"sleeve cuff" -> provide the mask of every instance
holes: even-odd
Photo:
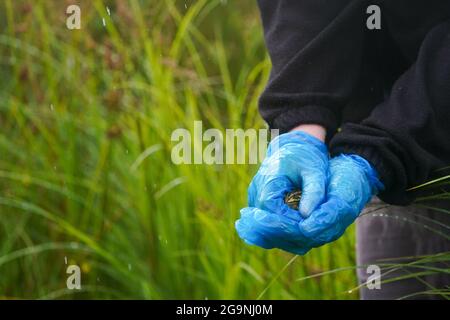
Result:
[[[330,137],[334,135],[337,129],[338,119],[333,111],[325,107],[308,105],[309,106],[297,107],[289,107],[281,111],[269,124],[270,128],[279,129],[281,134],[288,132],[297,126],[303,124],[316,124],[325,127],[327,131],[327,137]]]

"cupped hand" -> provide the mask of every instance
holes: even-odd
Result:
[[[250,184],[248,191],[248,207],[241,210],[241,217],[236,223],[236,228],[240,237],[248,243],[258,245],[264,248],[280,248],[293,253],[304,254],[304,242],[308,240],[298,233],[298,223],[308,216],[325,200],[328,177],[328,153],[325,144],[318,139],[304,132],[294,131],[279,136],[270,143],[266,158]],[[302,196],[298,211],[290,208],[284,203],[284,196],[295,189],[302,189]]]

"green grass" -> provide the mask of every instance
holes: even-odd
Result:
[[[266,56],[256,4],[252,1],[201,0],[197,1],[77,1],[82,10],[82,30],[70,31],[65,27],[65,1],[29,1],[3,0],[0,7],[0,298],[134,298],[157,299],[173,298],[218,299],[342,299],[357,298],[357,290],[347,291],[357,286],[354,267],[355,261],[353,228],[337,242],[313,251],[304,257],[297,257],[275,250],[268,251],[245,245],[237,236],[233,226],[241,207],[246,206],[247,186],[257,166],[235,165],[216,166],[200,165],[175,166],[171,161],[171,132],[183,126],[191,131],[194,120],[204,120],[204,126],[219,128],[260,128],[265,127],[257,111],[257,100],[267,80],[271,64]],[[66,257],[69,264],[77,263],[82,269],[82,291],[66,291]],[[319,272],[326,272],[320,277],[304,278]]]

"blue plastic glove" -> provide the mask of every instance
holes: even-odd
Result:
[[[303,255],[313,248],[335,240],[343,234],[345,230],[357,217],[371,197],[384,188],[382,184],[378,179],[375,171],[365,159],[355,155],[341,155],[331,160],[329,165],[330,179],[327,190],[328,199],[307,218],[296,221],[283,215],[278,215],[255,208],[245,208],[241,210],[241,218],[236,224],[239,233],[247,243],[255,244],[268,249],[277,247],[295,254]]]
[[[330,160],[329,168],[330,172],[330,179],[327,191],[327,201],[324,203],[305,220],[299,223],[300,233],[310,241],[313,247],[317,247],[335,240],[339,238],[344,232],[348,226],[352,224],[372,197],[384,188],[383,184],[379,181],[376,171],[372,167],[364,158],[356,155],[340,155]]]
[[[324,143],[316,138],[302,131],[294,131],[289,133],[283,134],[277,137],[269,144],[267,156],[250,184],[248,191],[248,201],[250,207],[255,207],[275,213],[280,213],[291,215],[297,219],[299,215],[297,211],[290,209],[284,202],[285,195],[297,188],[302,190],[302,196],[299,206],[300,213],[303,217],[307,216],[324,201],[325,197],[328,174],[328,165],[329,159],[327,149]]]
[[[248,191],[249,207],[241,210],[241,217],[236,223],[236,228],[240,237],[248,243],[258,245],[265,248],[279,248],[296,253],[304,253],[303,246],[297,251],[297,245],[305,240],[298,232],[298,223],[307,216],[325,200],[326,188],[328,176],[328,156],[327,149],[324,143],[308,134],[300,131],[294,131],[277,137],[269,145],[267,156],[251,183]],[[302,190],[302,196],[299,206],[299,212],[290,208],[284,203],[284,198],[287,193],[299,188]]]

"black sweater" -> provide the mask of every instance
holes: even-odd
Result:
[[[301,124],[312,123],[327,127],[327,140],[331,154],[354,153],[366,158],[377,170],[386,188],[379,197],[387,203],[404,205],[410,203],[413,197],[406,190],[427,180],[436,169],[450,165],[450,0],[370,0],[259,0],[266,41],[273,66],[269,82],[260,99],[260,112],[271,128],[278,128],[283,133]],[[374,3],[381,8],[381,30],[369,30],[366,25],[368,17],[367,8]]]

